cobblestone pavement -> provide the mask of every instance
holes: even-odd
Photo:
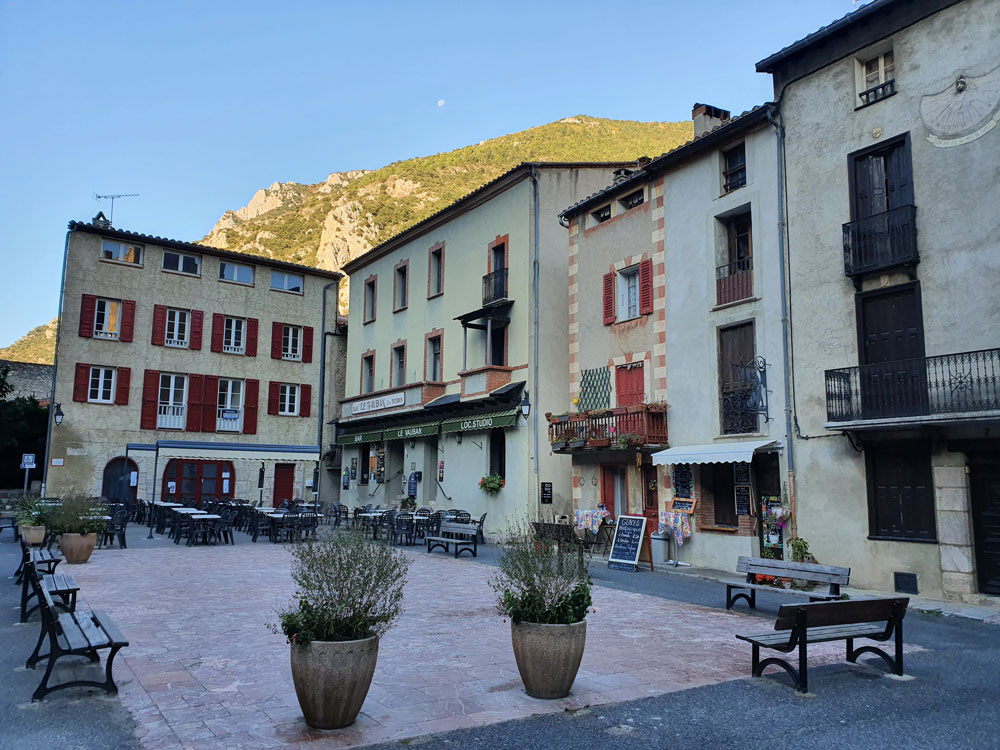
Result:
[[[72,567],[87,602],[110,613],[132,643],[115,662],[122,703],[136,719],[138,737],[146,748],[261,748],[305,742],[320,748],[345,748],[650,696],[747,676],[750,652],[733,634],[763,627],[761,619],[599,586],[594,589],[595,610],[588,618],[588,645],[573,693],[565,700],[539,701],[523,692],[510,645],[509,627],[492,609],[493,595],[487,583],[492,567],[415,550],[405,597],[406,613],[383,640],[372,686],[356,725],[339,731],[313,731],[304,723],[293,692],[286,641],[266,628],[291,595],[290,555],[283,546],[261,543],[256,545],[146,548],[95,555],[88,565]],[[810,650],[811,664],[842,661],[841,645],[832,644]]]

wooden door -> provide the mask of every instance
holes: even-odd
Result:
[[[295,470],[295,464],[279,463],[275,465],[273,507],[278,507],[282,501],[291,501],[293,498]]]
[[[137,472],[136,464],[130,459],[120,458],[115,458],[106,465],[103,475],[101,497],[123,504],[130,508],[134,505],[137,493],[137,486],[131,486],[131,472]]]
[[[642,362],[616,367],[616,389],[617,403],[618,407],[640,404],[644,403],[645,398],[643,365]]]
[[[972,517],[978,583],[980,592],[988,594],[1000,595],[1000,454],[993,454],[983,458],[974,458],[970,463],[970,474]]]
[[[869,489],[870,535],[877,538],[933,541],[936,537],[936,521],[934,509],[930,442],[923,440],[897,440],[891,443],[867,443],[865,449]]]
[[[913,283],[891,291],[858,296],[859,311],[862,413],[868,419],[885,417],[918,415],[928,413],[928,400],[922,310],[918,286]]]
[[[642,493],[644,499],[643,506],[643,513],[646,518],[646,537],[658,530],[659,522],[659,509],[656,466],[642,465],[641,474],[643,484]]]
[[[618,479],[619,467],[615,465],[603,465],[601,468],[601,502],[610,514],[614,517],[618,512],[627,513],[627,508],[616,509],[616,483]]]

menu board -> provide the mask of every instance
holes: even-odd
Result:
[[[643,516],[634,516],[624,515],[618,517],[616,524],[608,565],[610,569],[627,570],[635,570],[638,562],[642,543],[645,538],[644,532],[647,519]]]
[[[376,455],[375,475],[374,479],[377,484],[385,483],[385,452],[384,445],[379,445]]]
[[[690,464],[678,464],[673,466],[673,483],[674,493],[676,498],[691,498],[693,495],[693,474]]]
[[[553,500],[553,486],[552,482],[541,482],[541,495],[540,502],[543,504],[552,504]]]
[[[735,486],[735,493],[736,511],[738,516],[750,516],[752,507],[751,494],[751,490],[750,486]]]
[[[751,483],[750,472],[750,464],[745,462],[741,462],[739,463],[734,463],[734,484],[741,485],[748,485]]]

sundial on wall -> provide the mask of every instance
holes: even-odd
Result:
[[[928,139],[934,146],[949,147],[967,143],[984,135],[996,126],[1000,117],[1000,66],[980,76],[960,75],[956,81],[940,92],[922,97],[920,105],[921,119],[929,131]]]

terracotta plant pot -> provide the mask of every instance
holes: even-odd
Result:
[[[42,524],[37,526],[19,526],[17,531],[25,537],[27,544],[35,546],[42,544],[45,536],[46,527]]]
[[[368,693],[378,657],[378,636],[354,641],[314,641],[305,646],[291,645],[291,669],[297,697],[307,724],[317,729],[334,729],[344,727],[354,723]]]
[[[515,658],[522,681],[529,696],[542,699],[554,699],[566,697],[570,692],[581,662],[586,640],[586,620],[567,625],[552,625],[522,622],[511,624],[511,636]]]
[[[96,532],[86,534],[68,533],[61,534],[59,538],[59,547],[67,563],[72,564],[87,563],[96,545]]]

